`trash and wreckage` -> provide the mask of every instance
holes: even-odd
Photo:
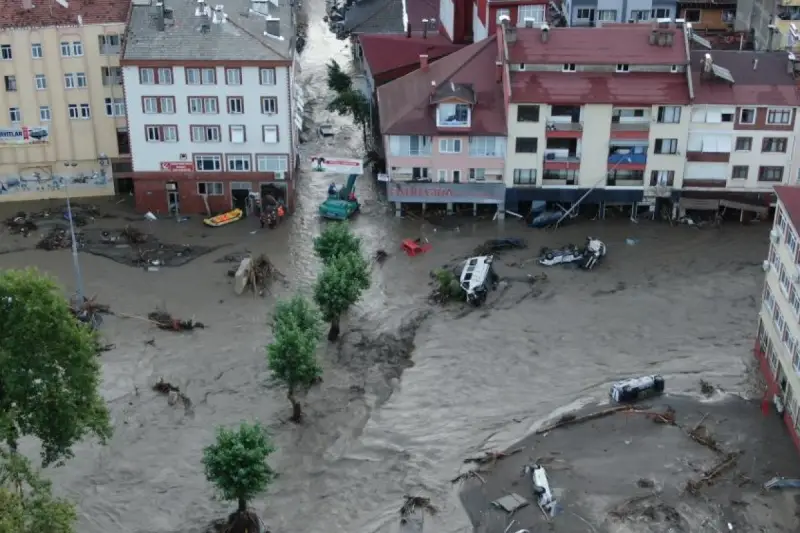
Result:
[[[541,266],[552,266],[556,265],[578,263],[581,268],[585,270],[591,270],[606,256],[607,248],[604,242],[598,239],[588,236],[585,244],[582,248],[573,244],[569,244],[562,247],[553,249],[544,246],[541,250],[538,261]]]

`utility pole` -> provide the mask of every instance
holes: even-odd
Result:
[[[71,245],[73,264],[76,281],[76,290],[79,303],[79,306],[83,306],[85,293],[84,291],[82,275],[79,262],[78,253],[78,245],[75,232],[69,190],[69,181],[71,177],[65,175],[64,184],[66,198],[67,210],[71,241]],[[74,167],[78,164],[74,162],[65,162],[66,167]]]

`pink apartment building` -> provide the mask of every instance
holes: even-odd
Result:
[[[470,206],[476,213],[479,205],[490,205],[503,217],[505,199],[504,170],[506,150],[506,126],[504,89],[507,85],[498,47],[498,40],[496,36],[468,46],[430,64],[426,55],[420,55],[420,69],[380,87],[377,94],[381,127],[386,155],[389,200],[395,204],[397,214],[401,215],[403,204],[439,204],[451,212],[457,208]]]

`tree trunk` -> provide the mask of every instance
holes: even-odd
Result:
[[[331,322],[331,324],[328,335],[328,339],[331,343],[338,339],[340,332],[340,320],[337,315]]]
[[[287,394],[287,396],[292,406],[292,416],[290,420],[295,423],[301,423],[303,414],[302,411],[302,407],[300,403],[295,396],[294,389],[290,388]]]
[[[247,503],[245,499],[243,498],[238,498],[238,512],[241,513],[246,511],[247,509]]]

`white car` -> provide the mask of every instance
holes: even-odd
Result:
[[[492,268],[493,256],[489,255],[487,256],[478,256],[467,259],[463,265],[459,280],[461,288],[466,293],[466,301],[476,306],[481,305],[486,299],[489,289],[492,288],[497,280],[497,276]]]
[[[544,266],[550,266],[562,264],[579,263],[581,268],[588,270],[593,269],[597,264],[606,254],[606,245],[598,239],[588,236],[585,245],[582,249],[575,245],[571,244],[556,249],[546,248],[541,249],[538,263]]]

